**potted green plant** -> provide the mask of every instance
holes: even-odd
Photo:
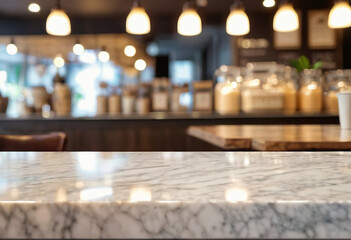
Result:
[[[321,68],[323,64],[322,60],[315,63],[312,66],[310,61],[306,56],[302,55],[297,59],[293,59],[289,60],[289,64],[293,67],[300,73],[306,69],[314,69],[316,70]]]

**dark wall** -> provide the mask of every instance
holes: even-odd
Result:
[[[306,0],[304,1],[292,0],[296,8],[302,10],[302,47],[298,50],[275,50],[273,44],[273,31],[272,27],[273,17],[277,7],[259,12],[248,12],[251,23],[251,33],[244,38],[265,38],[269,40],[270,45],[265,54],[257,55],[249,53],[250,57],[245,56],[241,50],[236,49],[233,56],[231,56],[233,46],[230,45],[230,41],[223,30],[221,34],[214,33],[210,36],[206,36],[208,43],[200,52],[202,60],[202,69],[200,73],[202,79],[211,78],[214,69],[223,64],[228,64],[232,62],[237,65],[244,65],[248,61],[264,61],[277,60],[283,62],[288,58],[296,57],[302,54],[315,58],[322,57],[331,57],[337,63],[337,67],[351,68],[351,29],[340,30],[338,36],[340,37],[337,49],[327,50],[309,50],[307,44],[307,13],[308,9],[330,9],[333,5],[333,0]],[[115,17],[96,17],[92,18],[80,17],[71,17],[72,27],[72,34],[79,34],[108,33],[125,33],[125,16],[117,16]],[[0,35],[23,35],[46,34],[45,27],[46,17],[42,16],[37,18],[15,17],[0,15]],[[152,41],[159,35],[167,35],[172,36],[176,35],[176,27],[177,15],[170,16],[150,16],[152,27],[152,32],[145,36],[137,38],[147,41]],[[218,29],[224,29],[227,12],[220,15],[201,15],[204,25],[218,26]]]
[[[351,28],[349,28],[343,30],[343,67],[346,69],[351,69]]]
[[[336,30],[337,46],[335,49],[310,49],[308,46],[308,11],[312,9],[331,9],[333,5],[333,1],[325,0],[320,0],[316,1],[294,1],[295,8],[301,12],[301,43],[302,45],[300,49],[284,50],[278,50],[274,48],[273,39],[274,39],[273,20],[276,9],[272,9],[271,11],[262,13],[250,12],[248,14],[251,24],[251,30],[249,34],[243,38],[248,39],[256,39],[260,38],[267,39],[270,43],[268,48],[264,49],[241,49],[236,45],[240,38],[236,38],[233,44],[235,49],[234,60],[235,65],[245,66],[247,62],[256,61],[277,61],[281,63],[287,64],[289,59],[296,58],[301,55],[305,55],[312,59],[313,62],[320,61],[336,63],[335,64],[334,68],[351,68],[351,28],[346,29]]]

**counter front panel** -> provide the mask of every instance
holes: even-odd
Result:
[[[351,238],[351,153],[339,152],[308,153],[298,152],[267,153],[253,152],[211,152],[159,152],[149,153],[78,152],[48,153],[26,152],[0,152],[0,238],[184,238],[188,239],[201,238],[307,238]]]

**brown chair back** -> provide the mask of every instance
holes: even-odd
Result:
[[[4,135],[0,134],[0,151],[63,151],[66,139],[66,134],[62,132],[52,132],[52,133],[36,135]]]

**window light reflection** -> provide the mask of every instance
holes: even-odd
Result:
[[[79,159],[78,160],[80,169],[87,172],[91,172],[95,170],[97,165],[97,153],[95,152],[79,152],[78,155]]]
[[[133,202],[151,201],[152,199],[152,195],[150,189],[146,187],[134,187],[136,188],[132,188],[130,194],[130,201]]]
[[[66,189],[61,187],[61,188],[58,189],[56,195],[56,201],[59,202],[63,202],[67,201],[67,196]]]
[[[110,187],[103,187],[99,188],[93,188],[82,190],[80,193],[80,198],[82,201],[86,201],[99,199],[110,196],[113,194],[113,189]]]
[[[235,187],[227,189],[225,193],[225,197],[226,201],[231,202],[246,202],[248,199],[248,193],[246,189],[241,188],[237,187]]]

